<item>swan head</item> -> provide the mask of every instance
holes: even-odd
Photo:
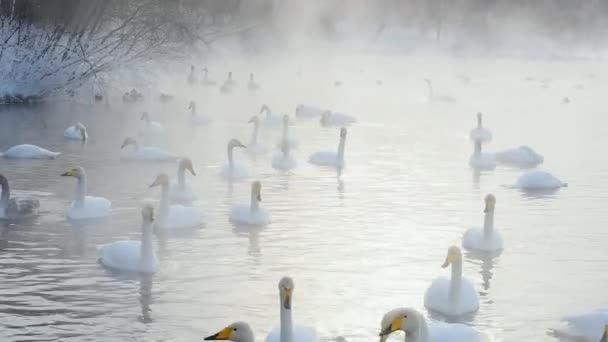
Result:
[[[194,101],[190,101],[188,108],[189,109],[190,109],[194,110],[196,107],[196,103]]]
[[[150,120],[151,120],[148,112],[142,112],[142,114],[140,120],[147,121],[145,122],[150,122]]]
[[[87,138],[87,130],[85,126],[81,123],[80,122],[75,125],[75,126],[79,131],[81,134],[82,140],[86,140]]]
[[[162,173],[158,175],[153,183],[149,186],[150,188],[163,185],[164,186],[169,184],[169,178],[166,174]]]
[[[285,276],[280,280],[278,285],[281,299],[281,304],[284,309],[291,310],[291,301],[292,295],[295,285],[293,280],[291,277]]]
[[[253,332],[248,324],[244,322],[236,322],[229,325],[217,333],[213,335],[204,338],[204,340],[228,340],[236,342],[254,342],[254,337]]]
[[[252,184],[251,188],[252,194],[257,200],[261,202],[262,201],[261,192],[261,183],[258,181],[254,181]]]
[[[137,148],[137,144],[136,140],[130,137],[126,137],[121,146],[121,150],[122,149],[130,145],[136,146]]]
[[[485,206],[484,213],[487,213],[494,212],[494,210],[496,202],[496,197],[492,194],[488,194],[485,198]]]
[[[453,263],[462,260],[462,254],[460,248],[457,246],[452,246],[448,249],[448,253],[447,255],[444,264],[443,262],[442,268],[446,268],[447,267]]]
[[[271,112],[269,107],[265,104],[263,104],[260,109],[259,114],[261,114],[265,112],[268,114],[270,114],[270,112]]]
[[[196,176],[196,174],[193,168],[193,166],[192,162],[190,158],[184,158],[180,160],[179,167],[180,169],[187,170],[194,176]]]
[[[61,175],[61,176],[66,177],[74,177],[78,179],[80,179],[84,177],[85,176],[85,172],[84,168],[83,168],[79,166],[73,168],[62,174]]]
[[[347,134],[347,129],[344,127],[342,127],[340,131],[340,137],[341,139],[345,139]]]
[[[142,209],[142,218],[145,223],[152,223],[154,220],[154,209],[152,205],[146,204]]]
[[[238,140],[236,139],[231,139],[228,144],[228,148],[231,149],[235,148],[236,147],[246,148],[247,147]]]
[[[415,309],[409,308],[397,308],[386,313],[383,317],[381,323],[381,328],[379,336],[385,338],[392,333],[398,331],[403,331],[407,334],[412,333],[417,333],[420,329],[420,323],[421,316]]]

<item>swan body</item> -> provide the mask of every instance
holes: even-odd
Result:
[[[462,277],[462,255],[460,249],[456,245],[449,248],[447,256],[442,268],[452,265],[452,273],[450,278],[442,277],[435,279],[425,294],[424,300],[425,306],[430,310],[449,316],[459,316],[476,312],[479,308],[479,296],[472,282],[466,278]]]
[[[143,112],[141,118],[144,123],[140,128],[138,132],[138,136],[159,136],[164,135],[165,131],[163,125],[158,122],[151,120],[149,115],[147,112]]]
[[[309,157],[309,162],[316,165],[340,168],[344,167],[345,164],[344,159],[344,153],[346,136],[347,132],[346,128],[341,128],[340,133],[340,140],[337,152],[317,152],[313,154]]]
[[[556,189],[567,186],[567,183],[564,183],[556,177],[549,173],[545,171],[539,170],[532,170],[526,172],[519,177],[515,183],[514,188],[525,190],[547,190]]]
[[[277,147],[282,150],[285,146],[286,147],[290,149],[297,149],[299,145],[299,143],[297,139],[290,134],[289,129],[290,122],[289,117],[288,115],[284,115],[283,120],[283,129],[282,136],[277,142]]]
[[[295,114],[296,118],[301,119],[311,119],[316,117],[320,117],[326,110],[313,106],[312,106],[300,104],[296,106]]]
[[[431,80],[427,79],[425,79],[428,89],[428,93],[427,98],[428,102],[437,103],[452,103],[457,102],[455,98],[449,95],[443,94],[436,94],[434,91]]]
[[[185,171],[188,170],[193,176],[197,176],[193,168],[191,160],[188,158],[182,158],[178,166],[177,178],[171,181],[170,186],[170,192],[169,196],[171,201],[179,203],[190,203],[198,198],[197,197],[191,183],[186,180]]]
[[[101,265],[110,269],[124,272],[143,273],[156,273],[158,269],[158,260],[153,250],[152,242],[153,209],[151,206],[145,206],[142,211],[143,220],[141,241],[126,240],[118,241],[101,246],[99,250],[98,260]]]
[[[249,123],[253,123],[254,127],[252,133],[252,135],[247,148],[247,152],[252,155],[262,155],[267,153],[267,147],[263,144],[259,142],[258,138],[259,132],[260,120],[258,116],[253,116],[249,121]]]
[[[75,124],[77,125],[69,126],[64,132],[64,138],[69,140],[73,140],[86,141],[88,138],[88,133],[85,126],[80,123]]]
[[[251,200],[249,205],[236,204],[231,207],[230,216],[230,220],[238,224],[253,225],[266,225],[270,223],[270,215],[268,211],[262,208],[260,208],[259,203],[261,200],[261,184],[258,180],[252,183],[251,190]]]
[[[60,155],[60,152],[53,152],[35,145],[27,144],[23,144],[21,145],[17,145],[10,148],[0,155],[5,158],[18,159],[53,159]]]
[[[494,154],[483,153],[481,146],[481,141],[475,141],[475,149],[473,154],[469,160],[469,166],[477,170],[491,170],[495,169],[496,165],[496,158]]]
[[[235,147],[247,148],[241,142],[233,138],[228,144],[227,149],[228,163],[223,167],[222,172],[222,176],[227,179],[232,180],[239,180],[251,177],[248,169],[242,165],[234,161],[233,155],[233,151]]]
[[[274,169],[282,171],[288,171],[296,167],[297,163],[295,159],[289,154],[284,152],[279,152],[273,156],[272,162],[271,164]]]
[[[174,161],[178,159],[178,157],[169,152],[157,147],[140,147],[134,139],[130,138],[126,138],[121,147],[124,151],[121,156],[121,159],[125,160],[136,161]],[[129,148],[129,150],[125,150],[125,148]]]
[[[11,197],[9,184],[7,179],[4,175],[0,174],[0,187],[1,191],[0,202],[0,219],[17,220],[30,218],[38,215],[40,204],[38,199],[31,197],[21,196]]]
[[[158,213],[158,218],[155,224],[158,228],[169,230],[175,230],[180,229],[193,228],[201,226],[203,222],[203,218],[202,211],[198,208],[180,205],[177,204],[171,205],[169,197],[170,187],[169,177],[165,174],[159,174],[155,180],[150,186],[150,188],[160,186],[161,188],[161,195]]]
[[[485,197],[484,224],[483,228],[471,228],[466,231],[463,240],[463,246],[465,249],[485,252],[496,252],[501,250],[504,248],[504,244],[502,236],[499,231],[494,230],[494,211],[496,200],[495,195],[490,194]]]
[[[416,310],[411,308],[398,308],[390,311],[383,316],[379,333],[381,342],[385,342],[392,333],[400,330],[405,332],[406,342],[477,342],[481,341],[479,333],[470,327],[462,324],[451,324],[440,322],[427,323],[423,315]]]
[[[531,148],[527,146],[519,146],[519,147],[510,149],[500,152],[496,153],[496,158],[498,162],[513,166],[525,168],[529,168],[534,167],[544,162],[543,156],[537,153]]]
[[[78,180],[77,193],[76,199],[71,204],[67,212],[67,217],[72,220],[89,219],[107,217],[111,215],[112,206],[110,201],[106,198],[100,197],[87,196],[87,177],[84,168],[80,167],[75,167],[64,173],[60,176],[69,177],[73,177]]]
[[[321,117],[320,122],[323,127],[345,127],[350,125],[356,122],[356,119],[352,116],[347,114],[327,111],[324,111]]]
[[[492,138],[492,134],[491,132],[488,128],[484,127],[483,128],[482,119],[482,113],[478,113],[477,116],[477,127],[473,128],[470,133],[469,136],[470,140],[475,141],[479,141],[483,143],[491,142]]]
[[[196,103],[193,101],[191,101],[189,107],[187,108],[191,110],[190,120],[190,124],[191,123],[195,125],[205,125],[209,124],[210,120],[209,116],[205,113],[201,112],[197,112],[196,107]]]
[[[592,342],[604,342],[608,341],[608,309],[600,309],[586,313],[564,317],[562,320],[566,325],[566,329],[556,329],[561,335],[565,335],[570,338],[577,341]]]
[[[260,88],[259,84],[255,82],[253,73],[250,73],[250,77],[249,81],[247,85],[249,91],[258,91]]]

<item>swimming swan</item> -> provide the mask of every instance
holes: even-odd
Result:
[[[10,148],[3,153],[0,153],[0,157],[15,159],[53,159],[60,155],[60,152],[53,152],[35,145],[27,144],[20,144],[22,145],[17,145]]]
[[[192,86],[198,83],[198,80],[195,71],[195,66],[193,65],[191,65],[190,73],[188,76],[187,80],[188,84]]]
[[[460,248],[456,246],[453,246],[448,249],[448,253],[445,261],[442,267],[445,268],[452,264],[451,278],[442,277],[435,279],[425,294],[424,303],[428,309],[449,316],[458,316],[476,312],[479,308],[479,296],[472,282],[462,276],[462,254]]]
[[[600,309],[591,312],[563,317],[562,322],[566,323],[566,329],[556,329],[561,335],[565,335],[570,338],[577,341],[583,341],[594,342],[598,341],[603,342],[608,342],[608,309]]]
[[[434,322],[429,325],[423,315],[413,308],[397,308],[386,313],[382,318],[379,336],[380,336],[380,342],[385,342],[392,333],[398,331],[404,331],[406,342],[476,342],[481,341],[479,333],[470,327],[462,324],[452,324],[440,322]]]
[[[286,145],[291,149],[297,149],[299,145],[299,144],[298,140],[294,137],[290,135],[289,130],[290,120],[288,115],[284,115],[283,118],[283,130],[281,138],[278,140],[276,144],[277,148],[282,149],[284,145]]]
[[[147,112],[143,112],[141,116],[140,120],[144,121],[143,127],[142,125],[137,133],[141,136],[155,136],[164,135],[165,131],[164,127],[158,122],[151,120],[150,116]]]
[[[124,151],[121,155],[121,159],[125,160],[138,161],[176,161],[178,157],[168,152],[156,147],[140,147],[136,140],[127,136],[124,141],[121,147]],[[124,149],[132,145],[132,148],[128,150]]]
[[[474,151],[473,155],[469,158],[469,166],[477,170],[492,170],[496,168],[496,159],[494,154],[482,153],[482,145],[481,141],[475,141],[474,146]]]
[[[272,162],[272,167],[277,170],[284,171],[288,171],[296,167],[297,163],[295,159],[291,156],[290,151],[290,147],[288,143],[284,143],[281,147],[281,152],[276,153],[273,157]]]
[[[250,174],[247,168],[240,164],[234,162],[233,151],[235,147],[246,148],[241,142],[235,139],[231,139],[227,146],[227,151],[228,163],[224,167],[222,171],[223,177],[230,180],[238,180],[250,177]]]
[[[258,116],[253,116],[248,122],[253,124],[253,129],[251,138],[249,144],[247,148],[248,153],[255,155],[259,155],[266,154],[267,150],[266,146],[258,141],[259,129],[260,124]]]
[[[231,70],[228,74],[228,78],[227,79],[220,88],[220,92],[224,94],[230,93],[236,85],[236,84],[232,79],[232,74]]]
[[[88,138],[88,133],[86,127],[81,123],[77,123],[76,125],[70,126],[64,131],[64,138],[65,138],[69,140],[75,140],[86,141]]]
[[[263,120],[263,124],[268,127],[277,127],[281,125],[283,121],[282,117],[279,115],[272,113],[271,109],[266,105],[265,104],[261,106],[259,113],[260,114],[266,114]]]
[[[260,88],[259,84],[256,83],[254,79],[254,74],[252,73],[250,73],[250,78],[247,86],[250,92],[251,91],[256,91],[260,89]]]
[[[208,76],[208,70],[206,67],[202,69],[203,71],[203,78],[202,82],[201,82],[203,86],[207,86],[208,87],[213,86],[217,86],[217,82],[209,79]]]
[[[261,183],[258,181],[254,181],[251,186],[251,197],[250,204],[236,204],[231,207],[230,216],[230,220],[238,224],[253,225],[266,225],[270,223],[270,215],[268,211],[260,207],[258,203],[262,201],[261,194]]]
[[[314,342],[318,341],[315,329],[310,327],[294,326],[292,322],[292,306],[293,301],[294,281],[289,277],[283,277],[279,283],[280,311],[280,327],[276,327],[270,332],[265,341],[268,342]]]
[[[568,184],[563,182],[556,177],[549,173],[545,171],[539,170],[532,170],[526,172],[519,177],[513,187],[518,189],[534,191],[535,190],[552,190],[557,189],[568,186]]]
[[[321,117],[320,122],[323,127],[346,127],[351,125],[351,124],[356,122],[356,119],[350,115],[341,113],[332,112],[327,110],[323,112]]]
[[[114,242],[101,246],[99,250],[98,262],[103,266],[113,270],[128,272],[143,273],[151,274],[157,272],[158,268],[158,260],[152,246],[152,240],[154,216],[154,210],[152,206],[146,205],[142,210],[142,232],[140,241],[130,240],[123,240]]]
[[[432,83],[430,79],[424,79],[427,85],[428,89],[428,99],[427,97],[428,102],[430,102],[437,103],[435,102],[451,103],[456,102],[455,98],[451,96],[444,94],[435,94],[433,88]]]
[[[169,178],[166,174],[159,174],[150,186],[150,188],[161,186],[161,195],[158,213],[158,218],[156,222],[156,227],[163,229],[172,230],[188,228],[194,228],[202,225],[203,221],[201,209],[175,204],[171,206],[169,199],[169,193],[170,189]]]
[[[110,216],[112,208],[111,202],[107,199],[102,197],[87,196],[87,177],[84,168],[77,166],[60,175],[64,177],[75,177],[78,181],[76,199],[72,202],[67,212],[67,218],[74,220],[100,218]]]
[[[483,228],[471,228],[467,230],[463,238],[463,245],[464,249],[487,252],[494,252],[502,250],[504,248],[504,244],[502,236],[499,231],[494,230],[494,214],[496,199],[494,195],[488,194],[485,198],[484,221]]]
[[[0,203],[0,219],[17,220],[30,218],[38,215],[40,204],[39,200],[35,198],[23,196],[11,197],[8,180],[4,175],[0,174],[0,186],[1,190]]]
[[[544,162],[544,157],[533,150],[533,149],[527,146],[522,145],[516,148],[508,149],[504,151],[496,153],[496,158],[498,162],[504,164],[518,167],[523,168],[531,168],[535,167]]]
[[[196,104],[194,101],[190,101],[189,107],[187,108],[191,110],[190,121],[191,123],[195,125],[205,125],[209,124],[210,120],[208,115],[206,113],[198,112],[196,110]]]
[[[296,118],[301,119],[311,119],[316,117],[320,117],[326,110],[313,106],[301,104],[297,104],[295,111],[295,114]]]
[[[221,341],[227,340],[235,342],[255,342],[255,338],[253,333],[249,325],[245,322],[236,322],[229,325],[223,329],[219,332],[215,334],[205,337],[204,340],[223,340]]]
[[[477,127],[473,128],[470,132],[469,136],[470,140],[477,141],[484,143],[490,142],[492,139],[492,135],[491,131],[487,128],[483,127],[482,120],[482,113],[480,112],[478,113],[477,114]]]
[[[179,163],[177,173],[177,178],[171,181],[170,186],[170,200],[174,202],[183,203],[189,203],[197,199],[197,197],[195,193],[191,183],[186,180],[186,176],[185,171],[188,170],[193,176],[197,176],[193,168],[192,161],[188,158],[182,158]]]
[[[345,143],[347,132],[347,128],[341,128],[340,133],[340,139],[337,152],[317,152],[313,154],[309,157],[309,162],[313,164],[338,168],[342,168],[345,164],[344,159],[344,153]]]

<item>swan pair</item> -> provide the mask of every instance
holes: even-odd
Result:
[[[78,123],[76,124],[68,127],[64,132],[64,138],[68,139],[69,140],[74,140],[87,141],[88,137],[88,133],[86,128],[82,123]]]
[[[279,281],[280,313],[280,327],[273,329],[266,338],[265,342],[317,342],[318,340],[315,329],[310,327],[294,326],[292,317],[293,295],[295,284],[292,278],[288,277],[284,277]],[[229,325],[217,333],[207,337],[203,340],[228,340],[236,342],[255,342],[255,338],[251,328],[246,322],[236,322]]]
[[[8,180],[4,175],[0,174],[0,188],[1,192],[0,199],[0,219],[15,220],[27,219],[38,215],[40,204],[38,199],[32,197],[22,196],[17,196],[11,197],[10,188]]]
[[[230,213],[230,220],[238,224],[261,226],[259,225],[266,225],[270,223],[270,215],[268,211],[260,207],[259,203],[262,201],[261,192],[261,183],[258,181],[254,181],[251,186],[251,197],[249,205],[243,204],[236,204],[232,206]]]
[[[123,152],[121,155],[121,159],[125,160],[136,161],[175,161],[179,158],[177,156],[160,148],[156,147],[140,147],[137,141],[134,138],[126,137],[121,146]]]

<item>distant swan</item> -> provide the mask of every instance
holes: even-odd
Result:
[[[253,129],[252,134],[247,150],[250,154],[255,155],[259,155],[266,154],[267,150],[266,146],[258,141],[259,129],[260,124],[258,116],[253,116],[249,121],[249,123],[253,123]]]
[[[228,163],[223,167],[222,174],[224,178],[232,180],[238,180],[248,178],[250,174],[246,167],[242,165],[235,162],[233,155],[233,151],[235,147],[246,148],[241,142],[235,139],[231,139],[227,146],[227,151]]]
[[[608,342],[608,309],[600,309],[591,312],[564,317],[562,320],[567,326],[565,330],[560,329],[556,329],[559,333],[577,341],[594,342]]]
[[[64,131],[64,138],[68,139],[69,140],[77,140],[86,141],[88,138],[88,133],[86,127],[81,123],[77,123],[76,125],[70,126]]]
[[[265,341],[268,342],[317,342],[318,340],[315,328],[295,325],[292,323],[293,293],[295,286],[294,281],[289,277],[284,277],[279,281],[280,313],[280,327],[276,327],[270,332]]]
[[[562,187],[566,187],[568,184],[563,182],[556,177],[549,173],[545,171],[539,170],[532,170],[526,172],[519,177],[513,187],[524,190],[547,190],[558,189]]]
[[[196,85],[198,83],[198,79],[195,72],[195,67],[196,66],[192,65],[190,70],[190,74],[188,76],[187,81],[190,86]]]
[[[84,168],[80,167],[75,167],[60,175],[66,177],[73,177],[78,180],[77,193],[76,199],[71,204],[67,212],[67,217],[74,220],[100,218],[110,216],[112,208],[111,202],[107,199],[102,197],[87,196],[87,177]]]
[[[142,209],[142,232],[140,241],[130,240],[122,240],[106,244],[100,247],[98,260],[101,265],[110,269],[124,272],[147,273],[156,273],[158,269],[158,261],[153,249],[152,240],[154,216],[154,210],[151,206],[147,205]]]
[[[0,174],[0,185],[1,189],[0,204],[0,219],[17,220],[30,218],[38,215],[40,204],[39,200],[35,198],[23,196],[11,197],[8,180],[4,175]]]
[[[121,154],[121,159],[125,160],[138,161],[174,161],[178,159],[178,157],[168,152],[156,147],[140,147],[135,139],[128,137],[126,137],[121,147],[123,150],[128,147],[131,146],[130,150],[126,150]]]
[[[23,144],[21,145],[17,145],[10,148],[3,153],[0,153],[0,157],[15,159],[53,159],[60,155],[60,152],[53,152],[35,145],[27,144]]]
[[[453,323],[433,322],[429,325],[423,315],[416,310],[411,308],[398,308],[390,311],[383,316],[380,329],[380,342],[384,342],[388,340],[389,335],[400,330],[405,333],[406,342],[477,342],[481,341],[479,333],[472,328],[463,324]]]
[[[250,78],[247,86],[250,92],[251,91],[256,91],[260,89],[260,88],[259,84],[255,82],[254,78],[254,74],[252,73],[250,73]]]
[[[232,72],[230,72],[228,73],[228,77],[227,79],[220,88],[220,92],[224,94],[232,92],[233,88],[237,85],[236,84],[232,79]]]
[[[477,127],[473,128],[470,133],[469,136],[470,140],[477,141],[484,143],[490,142],[492,139],[492,135],[491,131],[487,128],[483,127],[482,120],[482,114],[480,111],[477,115]]]
[[[236,204],[231,207],[230,216],[230,220],[238,224],[253,225],[266,225],[270,223],[270,215],[268,211],[260,207],[258,203],[262,200],[261,195],[261,184],[258,180],[251,184],[251,197],[250,204]]]
[[[432,83],[430,79],[425,79],[428,89],[428,101],[431,102],[435,102],[452,103],[456,101],[454,97],[444,94],[435,94],[433,88]]]
[[[544,157],[533,150],[533,149],[527,146],[520,146],[518,147],[495,153],[498,162],[508,165],[524,168],[531,168],[535,167],[544,162]]]
[[[141,116],[141,120],[144,121],[144,125],[140,128],[138,134],[141,136],[154,136],[163,135],[165,132],[164,127],[158,122],[152,120],[147,112],[143,112]]]
[[[295,159],[291,156],[290,151],[290,147],[288,143],[281,144],[281,152],[277,153],[273,156],[272,163],[272,168],[283,171],[288,171],[296,167],[297,163]]]
[[[491,170],[495,169],[496,165],[496,158],[494,154],[482,153],[482,143],[479,141],[475,141],[474,146],[474,151],[473,155],[469,158],[469,166],[477,170]]]
[[[295,114],[296,118],[301,119],[311,119],[316,117],[320,117],[326,110],[313,106],[300,104],[296,106]]]
[[[209,124],[210,120],[208,115],[206,113],[202,112],[197,112],[196,108],[196,104],[194,101],[190,101],[189,107],[187,108],[191,110],[190,122],[195,125],[205,125]]]
[[[356,122],[356,119],[350,115],[341,113],[332,112],[327,110],[323,112],[321,117],[320,122],[323,127],[346,127]]]
[[[214,340],[227,340],[235,342],[255,342],[255,338],[253,333],[249,325],[245,322],[236,322],[229,325],[223,329],[219,332],[204,338],[205,341]]]
[[[265,126],[270,127],[277,127],[281,125],[283,121],[282,117],[279,115],[272,113],[271,109],[266,105],[262,105],[259,114],[266,114],[262,121]]]
[[[442,277],[435,279],[425,294],[424,300],[425,306],[430,310],[449,316],[458,316],[475,312],[479,309],[479,296],[472,282],[462,276],[462,254],[460,248],[455,245],[449,248],[447,257],[442,267],[445,268],[452,264],[451,278]]]
[[[208,78],[208,70],[206,67],[202,69],[203,71],[203,78],[202,82],[201,82],[203,86],[209,87],[213,86],[217,86],[217,82],[212,80]]]
[[[177,179],[172,180],[170,184],[170,197],[171,201],[181,203],[189,203],[197,199],[197,197],[191,184],[188,180],[187,182],[185,172],[187,169],[193,176],[197,176],[193,168],[192,161],[188,158],[182,158],[178,164]]]
[[[494,252],[502,250],[504,248],[504,244],[502,236],[499,231],[494,230],[494,212],[496,200],[495,196],[489,193],[485,198],[484,221],[483,228],[471,228],[467,230],[463,238],[463,248],[470,250],[488,252]]]
[[[288,115],[284,115],[283,118],[283,130],[281,138],[278,140],[276,144],[277,148],[282,149],[285,144],[290,149],[297,149],[299,145],[298,139],[294,137],[290,134],[289,130],[290,120]]]
[[[344,159],[345,139],[346,141],[347,129],[345,128],[341,128],[340,133],[340,139],[337,152],[317,152],[313,154],[309,157],[309,162],[313,164],[324,166],[328,166],[338,168],[342,168],[345,164]]]
[[[203,222],[202,213],[200,209],[176,204],[171,205],[169,201],[169,193],[170,189],[169,178],[166,174],[159,174],[155,180],[150,186],[150,188],[154,187],[161,186],[161,195],[158,213],[158,219],[156,223],[157,228],[172,230],[188,228],[193,228],[201,226]]]

